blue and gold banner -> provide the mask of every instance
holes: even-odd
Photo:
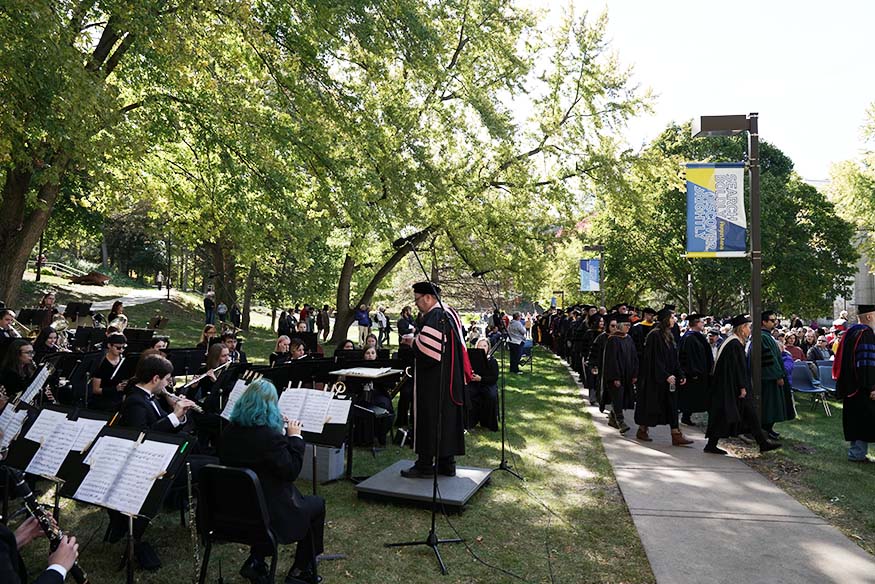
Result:
[[[580,292],[596,292],[600,291],[600,259],[580,259]]]
[[[687,189],[687,256],[708,258],[721,257],[743,257],[747,255],[746,234],[746,220],[744,204],[744,163],[688,163],[686,167]]]

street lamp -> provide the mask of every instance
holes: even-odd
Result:
[[[751,281],[751,314],[752,324],[751,347],[751,373],[752,381],[751,394],[758,414],[761,409],[761,371],[762,338],[760,332],[755,329],[761,327],[762,302],[761,297],[762,275],[762,257],[761,234],[759,145],[758,124],[758,112],[745,115],[703,116],[693,120],[692,137],[727,136],[737,135],[743,132],[748,132],[748,167],[750,175],[750,214],[751,218],[750,241]]]
[[[601,305],[605,306],[604,274],[604,252],[605,248],[604,245],[598,244],[600,245],[587,245],[583,247],[584,251],[594,251],[599,252],[600,256],[599,269],[599,282]]]

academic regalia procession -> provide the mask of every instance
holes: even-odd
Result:
[[[680,365],[687,382],[678,389],[678,407],[682,416],[681,421],[688,425],[692,425],[691,413],[707,412],[710,394],[710,376],[713,366],[713,357],[708,341],[701,331],[704,327],[703,316],[696,314],[691,314],[688,318],[690,329],[683,334],[678,348]]]
[[[778,438],[778,434],[774,432],[773,427],[775,423],[791,420],[795,418],[795,408],[786,372],[784,368],[782,356],[777,344],[771,333],[777,321],[776,314],[772,311],[764,311],[762,315],[762,351],[761,422],[764,429],[771,438]]]
[[[875,305],[861,305],[857,309],[860,322],[848,329],[841,339],[833,367],[833,376],[837,379],[836,392],[843,404],[842,416],[844,439],[851,443],[848,454],[848,460],[854,462],[866,462],[869,444],[875,441],[875,334],[872,329],[875,324]]]
[[[636,377],[638,370],[638,360],[634,342],[628,335],[629,325],[629,318],[625,315],[616,315],[616,330],[607,337],[604,347],[603,362],[600,370],[602,406],[611,405],[612,409],[609,419],[609,425],[618,429],[622,435],[629,430],[629,426],[625,423],[624,409],[633,409],[635,402],[634,394]]]

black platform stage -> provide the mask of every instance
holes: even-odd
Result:
[[[402,502],[431,508],[433,479],[411,479],[400,476],[400,471],[413,465],[413,460],[401,460],[355,486],[360,498]],[[448,512],[459,512],[479,489],[489,482],[492,469],[458,466],[456,477],[438,476],[439,500]]]

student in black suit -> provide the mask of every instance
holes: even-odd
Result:
[[[231,414],[231,424],[223,433],[219,448],[220,464],[249,468],[258,476],[268,508],[271,528],[279,544],[298,542],[293,566],[286,579],[286,583],[317,583],[312,558],[323,552],[323,531],[325,515],[325,502],[323,497],[302,495],[293,483],[302,467],[305,448],[300,422],[285,420],[278,408],[276,388],[268,380],[259,380],[250,384],[237,402]],[[253,582],[266,581],[267,569],[263,559],[265,554],[260,550],[252,548],[250,557],[240,571],[241,575]]]
[[[29,582],[26,568],[19,554],[20,549],[35,539],[45,535],[35,518],[29,517],[13,533],[7,526],[0,524],[0,582],[7,584],[25,584]],[[32,584],[61,584],[72,567],[78,556],[78,545],[74,537],[65,536],[57,549],[48,556],[49,566],[34,580]]]

